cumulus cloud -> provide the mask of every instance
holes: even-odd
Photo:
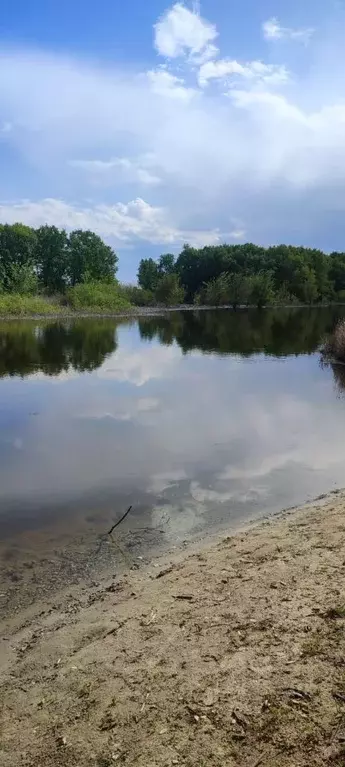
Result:
[[[215,26],[211,23],[201,18],[197,9],[191,11],[180,3],[175,3],[161,18],[155,26],[155,45],[158,52],[162,55],[169,58],[176,58],[187,53],[195,54],[199,54],[206,51],[209,44],[212,44],[217,36],[217,31]]]
[[[186,87],[183,79],[174,75],[163,69],[159,69],[148,72],[148,77],[154,93],[160,96],[177,99],[185,101],[188,101],[196,95],[197,91],[193,88]]]
[[[45,221],[64,227],[86,226],[121,243],[142,240],[159,245],[188,241],[201,245],[245,238],[265,243],[292,238],[306,244],[328,244],[316,240],[316,230],[326,239],[332,231],[331,248],[341,247],[343,209],[345,202],[345,88],[341,74],[344,63],[343,45],[333,40],[313,41],[313,66],[297,73],[282,59],[257,60],[248,49],[243,59],[233,57],[228,49],[218,53],[216,25],[202,17],[196,5],[193,11],[176,2],[155,25],[155,43],[158,53],[166,58],[163,67],[153,60],[148,71],[109,65],[102,67],[71,58],[34,51],[3,50],[0,56],[0,125],[8,123],[16,127],[6,133],[6,140],[25,181],[25,195],[32,199],[2,203],[0,210],[1,221],[24,220],[35,225]],[[298,28],[282,27],[276,20],[264,28],[269,39],[301,39]],[[5,168],[0,177],[0,200],[8,197],[9,182],[15,183]]]
[[[315,31],[313,28],[308,28],[296,29],[282,26],[276,17],[272,17],[262,24],[262,29],[265,40],[292,40],[306,44],[309,42]]]
[[[152,206],[140,198],[131,201],[126,204],[119,202],[111,206],[102,204],[91,207],[85,207],[69,204],[61,200],[49,198],[36,202],[25,200],[15,203],[0,204],[0,221],[10,223],[20,221],[30,226],[37,227],[45,223],[63,228],[74,229],[79,228],[92,230],[104,237],[111,237],[118,241],[123,242],[136,238],[144,240],[153,244],[168,244],[181,243],[187,241],[198,247],[201,243],[214,244],[220,241],[221,235],[218,230],[206,231],[180,230],[169,224],[166,211],[162,208]]]

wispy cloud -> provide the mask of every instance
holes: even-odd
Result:
[[[292,40],[306,44],[309,42],[315,31],[313,28],[304,28],[298,29],[282,26],[276,17],[272,17],[262,24],[262,29],[265,40]]]
[[[81,159],[68,161],[70,166],[85,173],[98,184],[105,185],[113,184],[115,175],[120,176],[124,182],[149,186],[160,184],[160,178],[150,170],[152,159],[151,155],[146,155],[138,158],[116,157],[105,160],[96,159],[90,160],[83,160]]]
[[[218,60],[206,62],[200,67],[199,74],[199,85],[204,86],[211,80],[223,80],[229,78],[242,78],[248,81],[259,83],[266,85],[278,85],[287,81],[289,76],[287,68],[283,65],[276,65],[266,64],[260,61],[253,61],[242,64],[235,60],[225,59],[218,59]]]

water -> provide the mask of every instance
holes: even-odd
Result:
[[[0,325],[0,540],[30,540],[33,547],[49,537],[52,548],[58,539],[103,531],[130,504],[134,504],[129,525],[134,529],[144,527],[161,528],[167,541],[174,542],[219,526],[228,526],[274,510],[298,503],[345,484],[345,401],[342,395],[343,370],[321,367],[319,345],[341,314],[341,309],[308,309],[259,312],[187,312],[135,320],[87,319],[70,322],[13,322]]]

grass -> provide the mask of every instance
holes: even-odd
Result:
[[[86,313],[113,314],[130,311],[132,305],[117,282],[105,283],[95,281],[87,283],[81,283],[68,290],[66,295],[53,297],[32,296],[15,293],[0,293],[0,317],[22,317],[55,315],[81,312]]]
[[[9,316],[25,316],[40,315],[59,314],[62,310],[61,306],[57,303],[48,300],[39,296],[27,296],[13,293],[11,294],[0,294],[0,316],[4,317]]]
[[[105,283],[94,281],[93,282],[81,283],[68,290],[67,295],[67,302],[73,310],[78,310],[98,312],[116,312],[127,311],[131,309],[131,304],[123,294],[117,282]]]
[[[329,358],[342,362],[345,362],[345,320],[341,320],[337,325],[332,333],[327,340],[324,346],[323,351],[324,355]]]

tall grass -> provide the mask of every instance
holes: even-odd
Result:
[[[50,301],[39,296],[22,295],[15,293],[4,293],[0,295],[0,316],[4,317],[9,316],[25,316],[42,315],[57,314],[62,311],[61,306],[57,303]]]
[[[116,281],[107,283],[95,281],[90,282],[81,283],[71,288],[67,291],[67,303],[72,309],[77,311],[110,312],[130,311],[131,305]]]
[[[327,357],[345,363],[345,320],[341,320],[337,325],[332,334],[328,338],[323,348],[323,354]]]

